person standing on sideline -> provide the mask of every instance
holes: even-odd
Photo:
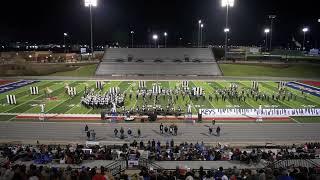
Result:
[[[85,131],[86,133],[89,129],[88,125],[85,125]]]
[[[166,125],[164,129],[165,133],[168,133],[168,127]]]
[[[121,126],[120,133],[123,134],[124,134],[124,130]]]
[[[120,132],[120,139],[124,139],[124,131],[123,127],[121,127]]]
[[[87,138],[89,141],[90,137],[90,131],[87,131]]]
[[[169,132],[172,136],[173,134],[173,126],[171,124],[169,128]]]
[[[92,130],[91,137],[92,135],[92,140],[95,141],[96,139],[96,134],[94,130]]]
[[[209,133],[211,136],[212,132],[212,127],[210,125],[209,129]]]
[[[170,143],[171,148],[175,147],[174,146],[174,140],[172,139]]]
[[[160,127],[160,133],[163,134],[163,124],[161,122]]]
[[[138,132],[138,137],[142,136],[141,135],[141,132],[140,127],[137,132]]]
[[[132,131],[129,127],[127,132],[129,136],[130,135],[131,137]]]
[[[217,136],[220,136],[221,129],[219,125],[216,130]]]
[[[177,133],[178,129],[177,125],[174,125],[174,135],[177,136]]]

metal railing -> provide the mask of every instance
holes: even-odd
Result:
[[[114,176],[126,170],[128,166],[127,161],[128,160],[123,159],[119,159],[117,160],[116,160],[110,164],[105,167],[110,173]]]
[[[157,164],[153,162],[150,160],[142,158],[140,158],[139,161],[139,166],[140,168],[144,168],[148,169],[153,168],[155,170],[161,170],[165,169],[163,168]]]
[[[315,162],[311,159],[289,159],[287,160],[279,160],[269,164],[269,165],[266,166],[273,169],[278,168],[286,168],[291,166],[296,167],[302,167],[313,168],[318,167],[319,169],[320,165],[319,164]]]

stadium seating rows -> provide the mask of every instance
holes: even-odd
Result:
[[[171,62],[176,60],[180,60],[185,61],[185,58],[189,58],[191,62],[192,61],[198,60],[203,61],[207,61],[211,62],[215,61],[214,58],[212,51],[208,48],[110,48],[112,49],[107,49],[103,58],[103,61],[110,62],[121,60],[123,60],[127,61],[128,57],[132,57],[134,62],[135,61],[141,60],[147,62],[152,62],[158,59],[160,59],[164,61],[165,62]]]
[[[111,48],[106,50],[105,54],[96,72],[96,75],[101,76],[107,75],[108,76],[115,75],[120,76],[132,75],[161,76],[166,75],[175,76],[179,75],[216,76],[221,75],[220,69],[215,60],[212,50],[208,48]]]

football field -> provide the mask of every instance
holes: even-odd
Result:
[[[66,114],[70,115],[75,114],[100,114],[102,109],[95,108],[95,109],[84,107],[81,102],[85,89],[93,89],[101,94],[108,92],[111,87],[119,87],[121,93],[132,94],[132,98],[126,97],[124,103],[126,109],[142,107],[144,104],[151,108],[155,106],[166,108],[168,101],[166,95],[160,96],[158,104],[154,96],[143,99],[140,95],[137,99],[136,97],[139,87],[139,81],[104,81],[104,87],[102,91],[96,90],[96,81],[39,81],[30,85],[25,86],[0,94],[0,121],[14,120],[16,115],[25,114],[41,114],[41,104],[45,104],[45,114]],[[175,109],[180,109],[185,113],[189,103],[192,108],[192,112],[195,116],[200,109],[230,109],[234,108],[245,109],[257,109],[261,104],[263,108],[279,108],[288,109],[311,108],[320,108],[320,97],[306,93],[301,94],[301,91],[286,86],[286,91],[292,93],[295,98],[290,100],[286,99],[282,99],[278,100],[274,99],[264,100],[248,97],[245,101],[236,99],[226,99],[224,102],[222,99],[208,98],[216,96],[218,90],[230,88],[230,84],[236,84],[239,90],[250,90],[252,86],[252,81],[189,81],[189,88],[198,87],[203,87],[204,96],[199,98],[191,98],[187,95],[184,99],[180,93],[177,99],[173,105]],[[151,90],[154,85],[158,85],[163,89],[170,90],[174,90],[181,87],[183,81],[146,81],[146,89]],[[259,82],[259,91],[269,96],[279,93],[278,82],[263,81],[265,82]],[[77,95],[71,98],[66,92],[65,86],[75,87],[77,91]],[[16,95],[17,105],[8,105],[6,95]],[[30,87],[39,87],[39,95],[30,95]],[[313,116],[312,120],[297,117],[298,121],[317,122],[319,118]],[[46,88],[51,90],[50,96],[45,93]]]

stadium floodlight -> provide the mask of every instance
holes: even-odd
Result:
[[[224,7],[229,7],[227,6],[232,7],[233,7],[235,2],[233,1],[235,0],[222,0],[221,2],[221,6]]]
[[[269,50],[268,49],[268,34],[270,33],[270,29],[269,28],[265,28],[264,31],[264,32],[266,36],[265,44],[266,48],[265,46],[265,51]]]
[[[93,7],[97,7],[98,2],[96,1],[98,0],[84,0],[85,6],[87,7],[92,6]]]
[[[203,43],[203,32],[204,24],[201,24],[200,27],[200,45],[198,46],[202,47]]]
[[[68,33],[64,33],[63,35],[64,41],[64,53],[66,53],[66,38],[68,35]]]
[[[200,43],[201,33],[201,28],[202,20],[199,20],[198,23],[198,41],[197,46],[200,47]]]
[[[167,36],[168,36],[167,32],[164,32],[165,42],[165,47],[164,45],[165,49],[167,45]]]
[[[93,42],[93,30],[92,15],[92,7],[97,7],[98,3],[98,0],[84,0],[84,3],[85,7],[89,7],[90,11],[90,28],[91,32],[90,30],[91,34],[90,32],[91,36],[91,56],[93,60],[94,49]]]
[[[230,29],[229,28],[225,28],[224,31],[225,33],[229,33],[230,31]]]
[[[268,15],[268,17],[270,20],[270,50],[272,50],[272,46],[273,34],[273,26],[274,20],[275,20],[277,16],[275,15]]]
[[[158,36],[157,34],[154,34],[152,37],[155,42],[155,48],[157,48],[157,44]]]
[[[308,27],[304,27],[302,30],[303,34],[304,34],[303,43],[302,49],[304,52],[305,48],[305,44],[306,34],[309,30],[309,28]]]
[[[157,40],[158,39],[158,35],[154,34],[153,37],[154,40]]]
[[[133,44],[135,43],[133,43],[134,39],[134,31],[130,31],[131,37],[131,48],[135,47],[134,46]]]
[[[233,7],[235,3],[235,0],[221,0],[221,5],[222,7],[226,7],[226,23],[225,27],[229,27],[228,23],[229,13],[229,7]],[[225,33],[225,60],[227,60],[227,54],[228,38],[228,32],[230,31],[226,32]]]

